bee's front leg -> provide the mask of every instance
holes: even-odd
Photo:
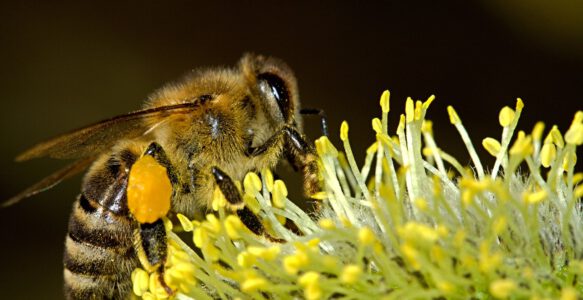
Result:
[[[149,272],[158,272],[161,285],[169,295],[173,294],[172,289],[165,283],[163,274],[167,256],[167,236],[163,218],[170,212],[171,201],[174,194],[174,186],[177,186],[177,178],[173,167],[161,146],[153,141],[148,147],[144,153],[131,167],[128,183],[127,192],[128,207],[133,217],[139,223],[134,234],[134,248],[142,266]]]
[[[272,242],[284,242],[284,240],[273,237],[267,233],[258,216],[245,206],[239,191],[230,177],[217,167],[212,167],[211,171],[219,188],[229,203],[243,223],[255,234],[264,236]]]
[[[308,198],[321,190],[321,184],[319,179],[317,157],[314,147],[309,144],[306,141],[305,137],[294,128],[290,127],[284,127],[284,134],[285,145],[284,150],[286,156],[294,168],[295,169],[301,171],[304,179],[303,183],[304,187],[304,193]]]
[[[292,126],[285,126],[262,145],[258,147],[253,147],[249,146],[246,151],[246,156],[257,156],[263,154],[283,139],[284,143],[284,154],[290,162],[294,169],[302,172],[304,179],[304,193],[308,198],[321,190],[321,184],[319,178],[318,171],[317,156],[314,148],[306,141],[305,137],[301,134]]]

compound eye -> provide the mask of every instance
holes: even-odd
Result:
[[[258,81],[260,90],[268,100],[270,102],[269,105],[272,106],[276,103],[282,116],[284,120],[287,120],[289,113],[290,97],[287,86],[282,78],[272,73],[262,73],[257,76]]]

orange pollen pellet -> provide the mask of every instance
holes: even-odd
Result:
[[[127,190],[127,198],[129,210],[136,220],[141,223],[152,223],[164,216],[169,212],[172,192],[172,186],[167,173],[166,168],[161,165],[150,155],[146,155],[138,159],[131,168]]]

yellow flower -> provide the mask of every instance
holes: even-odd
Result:
[[[427,110],[435,97],[431,96],[424,102],[407,99],[396,129],[389,130],[389,92],[385,91],[380,99],[381,116],[372,119],[371,143],[361,159],[351,151],[348,122],[343,122],[340,128],[341,148],[336,148],[326,136],[315,141],[317,175],[323,189],[309,196],[317,200],[318,208],[312,211],[303,210],[293,201],[288,201],[288,190],[283,180],[276,180],[269,169],[261,170],[261,178],[255,173],[246,174],[242,184],[235,182],[242,195],[244,204],[230,207],[219,188],[215,188],[210,214],[195,220],[176,214],[180,226],[171,223],[171,216],[164,218],[168,239],[167,261],[158,270],[137,268],[131,274],[134,295],[153,300],[169,297],[160,277],[180,299],[214,298],[245,299],[257,296],[282,300],[293,295],[307,299],[324,299],[336,296],[357,299],[396,297],[405,299],[430,298],[452,298],[541,299],[545,297],[567,300],[577,299],[579,290],[573,279],[583,277],[583,267],[577,247],[583,240],[574,228],[583,227],[583,221],[576,212],[583,193],[583,173],[576,173],[577,147],[582,144],[583,112],[577,112],[565,136],[553,125],[547,133],[543,122],[536,123],[529,136],[519,128],[519,121],[524,104],[519,98],[514,108],[506,107],[490,123],[503,126],[500,137],[483,139],[482,145],[494,159],[491,165],[483,165],[470,137],[454,107],[447,108],[451,123],[458,132],[470,158],[459,160],[447,152],[449,144],[437,142],[434,132],[442,127],[426,119]],[[257,235],[247,228],[250,218],[236,213],[244,206],[255,214],[253,229],[263,228],[265,233]],[[192,235],[194,250],[174,233],[181,230]],[[545,262],[551,261],[556,272],[550,272]]]
[[[516,288],[517,287],[515,282],[511,280],[505,279],[498,279],[500,280],[493,281],[490,285],[490,286],[489,290],[492,295],[493,296],[498,299],[507,299]]]
[[[356,283],[362,273],[362,269],[360,266],[351,264],[344,267],[340,279],[343,283],[350,284]]]

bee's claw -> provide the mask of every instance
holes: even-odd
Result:
[[[170,298],[171,297],[175,294],[175,292],[166,282],[164,278],[164,274],[163,270],[162,270],[158,272],[159,276],[158,275],[159,282],[164,289]],[[161,269],[163,269],[162,267]]]

